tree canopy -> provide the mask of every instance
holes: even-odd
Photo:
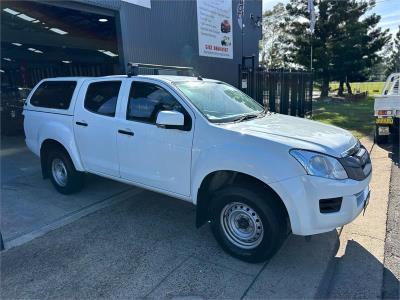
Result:
[[[278,26],[279,38],[280,43],[271,43],[271,60],[279,58],[277,61],[285,60],[288,64],[301,66],[306,69],[310,69],[311,46],[313,50],[312,66],[316,79],[321,80],[321,96],[328,96],[329,82],[333,80],[339,81],[343,88],[343,83],[347,83],[348,89],[351,94],[349,82],[354,81],[365,80],[370,74],[373,66],[381,61],[380,51],[389,40],[388,30],[383,31],[378,26],[381,17],[371,12],[371,8],[375,5],[375,0],[349,0],[345,1],[329,0],[314,0],[316,15],[315,32],[311,35],[309,28],[309,14],[307,8],[307,1],[301,0],[291,0],[285,7],[286,13],[282,12],[282,7],[274,8],[271,13],[280,11],[280,15],[284,15],[285,25],[278,25],[282,22],[275,22],[269,12],[263,17],[271,19],[271,27]],[[284,53],[277,56],[274,44],[282,48]]]
[[[393,41],[390,45],[390,49],[389,51],[390,53],[388,59],[386,74],[387,75],[394,72],[400,72],[400,25],[398,29],[398,30],[393,39]]]
[[[289,41],[288,28],[289,22],[287,22],[289,16],[284,4],[278,3],[270,10],[265,11],[263,15],[263,36],[261,42],[261,57],[260,61],[262,65],[269,69],[290,68],[289,51],[287,45]]]

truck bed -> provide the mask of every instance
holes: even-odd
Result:
[[[378,116],[377,111],[380,110],[399,110],[400,112],[400,96],[396,96],[392,95],[394,96],[376,96],[375,99],[374,106],[375,116]]]

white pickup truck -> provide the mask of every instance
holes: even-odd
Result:
[[[371,174],[371,164],[368,152],[349,131],[308,120],[267,112],[261,105],[237,89],[220,81],[186,76],[154,75],[124,76],[95,77],[94,78],[72,77],[46,79],[39,82],[28,97],[24,110],[24,126],[27,147],[41,158],[43,178],[50,178],[56,189],[65,195],[81,189],[83,173],[90,173],[165,194],[193,203],[196,207],[196,226],[209,222],[216,238],[225,251],[240,259],[251,262],[259,262],[271,257],[279,248],[288,233],[306,236],[329,231],[348,223],[358,216],[368,203]]]
[[[374,114],[376,118],[375,141],[379,144],[383,144],[388,142],[388,139],[391,133],[394,138],[399,136],[400,104],[400,73],[393,73],[389,75],[386,81],[381,95],[375,96],[374,109]]]

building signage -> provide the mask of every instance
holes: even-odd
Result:
[[[232,32],[233,28],[232,19],[232,0],[197,0],[197,12],[198,30],[199,52],[200,56],[216,57],[220,58],[233,59],[233,36]]]
[[[142,6],[147,8],[151,8],[151,4],[150,0],[122,0],[122,1],[137,5]]]

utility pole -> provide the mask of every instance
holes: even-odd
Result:
[[[310,16],[310,72],[312,72],[313,48],[313,35],[315,27],[316,20],[315,18],[315,14],[314,1],[312,0],[308,0],[307,7],[308,12]]]

